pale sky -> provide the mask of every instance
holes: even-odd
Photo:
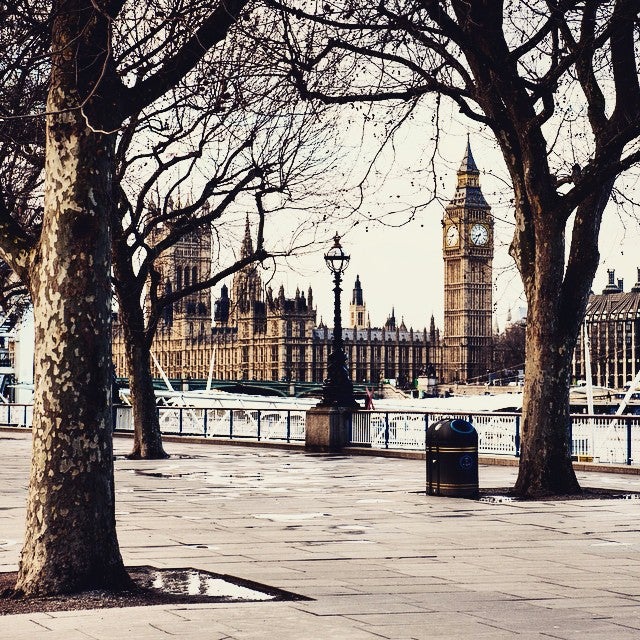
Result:
[[[515,320],[522,315],[526,306],[519,276],[508,253],[513,228],[512,197],[501,155],[491,137],[476,125],[458,122],[453,114],[442,126],[437,151],[433,159],[439,201],[432,198],[434,187],[430,162],[434,147],[433,129],[418,118],[397,135],[392,149],[380,156],[363,191],[363,202],[356,217],[323,226],[324,242],[317,242],[313,251],[280,262],[270,284],[275,291],[283,283],[287,296],[293,296],[297,286],[306,293],[308,286],[312,286],[318,314],[328,324],[333,323],[333,284],[322,257],[332,244],[330,239],[336,231],[342,236],[342,246],[352,258],[343,283],[343,324],[347,321],[348,306],[355,278],[359,274],[372,326],[381,326],[394,307],[397,321],[417,329],[427,327],[432,313],[441,328],[443,313],[443,269],[441,227],[443,208],[455,191],[456,172],[464,155],[468,132],[474,157],[481,173],[480,184],[495,220],[494,275],[493,301],[499,328],[503,330],[509,309]],[[593,289],[598,294],[606,284],[606,269],[616,269],[616,279],[623,278],[626,291],[636,282],[636,267],[640,267],[640,228],[637,220],[620,216],[612,205],[605,215],[600,242],[601,262]],[[357,182],[371,162],[367,150],[376,147],[375,131],[354,125],[352,133],[345,132],[346,145],[354,154],[344,163],[347,168],[339,177],[327,173],[328,184],[342,180]],[[274,247],[288,232],[280,217],[277,227],[267,228],[267,239]],[[383,212],[405,210],[387,217],[385,225],[375,221]],[[638,189],[633,180],[628,180],[631,196]],[[417,207],[413,219],[408,212],[411,207]]]

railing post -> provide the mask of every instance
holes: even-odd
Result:
[[[286,442],[288,443],[290,442],[291,426],[291,411],[287,410],[286,432]]]
[[[208,420],[208,409],[204,408],[203,411],[204,412],[203,419],[203,437],[207,438]]]
[[[23,416],[24,418],[23,423],[26,428],[27,426],[27,407],[26,403],[23,407]],[[114,422],[114,429],[115,427],[115,420]]]
[[[631,466],[632,460],[632,429],[631,418],[627,417],[626,422],[627,447],[627,457],[626,464]]]
[[[425,451],[426,451],[427,436],[429,421],[429,414],[425,412],[424,417],[424,431]]]
[[[257,440],[260,441],[261,439],[261,411],[259,408],[257,411]]]
[[[385,411],[385,449],[389,449],[389,413]]]
[[[229,409],[229,438],[233,440],[233,417],[234,413],[233,409]]]
[[[571,416],[569,414],[568,435],[570,446],[570,455],[572,459],[574,454],[573,448],[574,450],[573,443],[573,422]]]
[[[183,429],[183,408],[180,408],[179,411],[179,434],[182,435]]]
[[[520,457],[520,424],[521,416],[517,414],[515,422],[515,437],[514,441],[515,445],[515,457]]]

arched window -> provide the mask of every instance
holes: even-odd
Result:
[[[197,268],[195,265],[192,269],[192,276],[191,280],[192,284],[196,284],[198,281],[198,275]]]
[[[185,287],[188,287],[190,282],[190,271],[189,267],[185,267],[184,270],[184,283]]]

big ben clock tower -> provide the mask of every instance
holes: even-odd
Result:
[[[490,207],[486,202],[479,185],[479,173],[468,141],[465,155],[457,173],[457,187],[453,199],[445,208],[443,219],[444,294],[443,373],[444,382],[464,381],[471,382],[484,381],[487,371],[491,368],[492,346],[492,289],[493,221]]]

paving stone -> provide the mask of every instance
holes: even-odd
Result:
[[[424,495],[424,461],[368,457],[308,455],[301,451],[171,443],[167,447],[175,456],[167,461],[132,461],[122,457],[130,448],[130,440],[115,438],[118,535],[125,562],[131,566],[192,567],[237,576],[313,598],[309,601],[230,603],[23,615],[0,618],[0,640],[148,640],[161,638],[259,640],[375,640],[435,639],[540,640],[576,638],[583,640],[625,640],[640,637],[640,514],[636,501],[612,500],[488,503]],[[0,482],[3,498],[0,511],[0,571],[16,570],[23,537],[30,440],[25,431],[5,440],[0,434]],[[583,485],[613,487],[625,491],[640,490],[640,477],[580,472]],[[515,481],[515,468],[482,466],[479,479],[484,487],[508,487]]]

